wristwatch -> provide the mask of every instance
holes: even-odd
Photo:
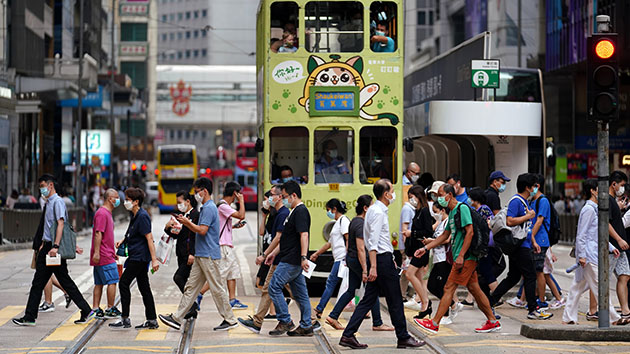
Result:
[[[307,260],[307,257],[303,255],[302,254],[301,259],[302,261]]]
[[[60,246],[57,244],[53,244],[52,248],[55,249],[59,249]]]

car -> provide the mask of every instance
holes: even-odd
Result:
[[[151,206],[157,206],[158,204],[158,182],[156,181],[149,181],[145,183],[146,187],[147,201]]]

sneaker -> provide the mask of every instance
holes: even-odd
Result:
[[[213,328],[214,331],[226,331],[230,329],[238,327],[238,322],[231,324],[225,320],[223,320],[221,324],[218,326]]]
[[[588,312],[586,314],[586,319],[589,321],[598,321],[598,313],[597,311],[593,314],[592,314]]]
[[[496,320],[500,320],[502,317],[502,316],[496,313],[494,307],[490,308],[492,309],[492,312],[495,317]]]
[[[269,332],[269,335],[274,336],[279,336],[284,334],[293,329],[295,326],[293,322],[286,323],[279,321],[275,329]]]
[[[71,305],[72,301],[69,295],[65,294],[64,293],[65,301],[66,301],[65,306],[66,310]]]
[[[451,307],[451,309],[450,309],[452,313],[451,314],[452,319],[455,319],[459,313],[463,310],[464,306],[461,302],[457,302],[455,305],[455,308]]]
[[[54,303],[48,303],[44,301],[39,307],[38,310],[38,312],[42,313],[53,312],[55,311],[55,307]]]
[[[35,321],[33,320],[28,320],[24,317],[20,318],[13,318],[12,321],[15,324],[19,326],[35,326]]]
[[[417,311],[421,311],[422,308],[421,303],[414,301],[416,300],[411,299],[403,303],[404,307],[409,309]]]
[[[118,318],[122,315],[121,311],[116,308],[116,306],[112,306],[112,307],[106,310],[105,309],[104,316],[107,319],[114,319]]]
[[[114,323],[110,323],[109,326],[110,328],[115,329],[128,329],[132,327],[131,324],[131,322],[129,318],[120,318],[119,320]]]
[[[527,318],[529,319],[540,320],[544,320],[549,319],[554,316],[553,315],[553,314],[545,312],[546,311],[542,309],[538,309],[534,311],[529,313],[528,312]]]
[[[314,332],[320,331],[322,328],[322,327],[319,321],[315,320],[313,321],[312,322],[312,327],[311,327]]]
[[[300,327],[298,326],[295,330],[291,331],[288,331],[287,334],[289,336],[313,336],[313,327],[306,328]]]
[[[443,316],[440,321],[440,325],[449,325],[453,323],[451,316]]]
[[[462,305],[472,307],[474,306],[474,301],[470,302],[469,302],[464,299],[464,300],[460,302]]]
[[[480,333],[486,333],[498,331],[502,328],[498,320],[493,323],[489,320],[487,320],[483,326],[478,328],[475,328],[475,332]]]
[[[505,302],[513,307],[520,308],[524,308],[526,307],[526,303],[520,300],[520,298],[516,297],[513,298]]]
[[[180,330],[181,326],[181,324],[173,318],[173,314],[165,315],[160,314],[158,317],[162,323],[163,322],[166,325],[174,329],[179,330]]]
[[[248,305],[243,304],[237,299],[233,299],[229,301],[230,305],[232,308],[233,309],[247,309],[248,307]]]
[[[80,319],[74,321],[75,324],[84,324],[88,322],[93,318],[94,318],[98,310],[100,310],[100,307],[99,309],[93,310],[92,310],[86,315],[82,313]]]
[[[433,323],[432,319],[424,319],[422,320],[418,319],[414,319],[414,321],[417,325],[431,333],[436,334],[437,334],[439,329],[439,325],[437,326]]]
[[[203,299],[203,294],[199,294],[197,297],[196,302],[198,307],[198,311],[200,311],[200,305]]]
[[[550,309],[554,310],[557,309],[564,307],[566,303],[566,298],[562,297],[561,300],[556,300],[552,301],[550,305]]]
[[[137,329],[158,329],[159,327],[157,320],[147,320],[142,324],[135,327]]]
[[[549,305],[546,301],[542,301],[539,299],[536,300],[537,306],[537,308],[543,310],[549,310]]]
[[[100,307],[96,309],[91,310],[94,312],[94,317],[97,319],[104,320],[105,318],[105,313]]]
[[[238,318],[238,320],[241,324],[243,326],[256,334],[260,334],[261,326],[257,326],[251,317],[247,319]]]

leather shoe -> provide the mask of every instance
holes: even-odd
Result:
[[[360,344],[354,335],[350,337],[342,336],[339,343],[340,346],[348,347],[352,349],[365,349],[369,346],[366,344]]]
[[[412,337],[402,340],[398,340],[397,347],[398,348],[400,349],[405,348],[415,348],[420,347],[426,344],[424,341],[419,341]]]

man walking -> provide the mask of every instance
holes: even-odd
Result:
[[[22,326],[34,326],[38,313],[38,306],[45,286],[53,274],[54,274],[71,299],[81,310],[80,319],[76,320],[74,324],[81,324],[86,323],[95,315],[74,282],[69,275],[66,260],[61,259],[61,265],[55,266],[47,266],[46,256],[56,257],[63,234],[64,223],[67,219],[66,205],[56,192],[55,185],[56,180],[52,175],[44,174],[39,179],[40,191],[41,195],[47,198],[47,202],[42,239],[42,243],[37,254],[36,269],[32,283],[24,316],[12,320],[14,324]],[[54,234],[51,230],[56,221],[57,225]]]
[[[485,192],[486,201],[486,205],[491,209],[495,216],[501,209],[501,204],[499,194],[505,191],[507,182],[511,182],[511,179],[505,176],[502,171],[496,171],[492,172],[489,177],[489,186]]]
[[[116,318],[120,317],[122,313],[114,306],[116,291],[116,287],[119,280],[114,243],[114,223],[112,215],[112,211],[121,204],[118,193],[115,189],[108,189],[104,195],[104,204],[95,212],[94,219],[92,245],[90,255],[90,265],[93,266],[94,283],[93,298],[93,310],[97,318]],[[104,312],[100,307],[100,302],[105,284],[107,287],[107,307]]]
[[[213,186],[211,179],[200,177],[194,183],[195,199],[204,205],[200,209],[199,225],[193,224],[191,220],[182,215],[177,215],[177,220],[184,226],[196,233],[195,252],[195,259],[181,300],[176,313],[168,315],[159,315],[160,320],[168,326],[177,330],[181,329],[181,323],[185,316],[189,312],[205,282],[207,282],[217,309],[223,320],[221,324],[213,329],[217,331],[224,331],[238,326],[229,303],[228,295],[221,277],[221,252],[219,244],[219,218],[218,211],[211,198],[211,193]]]
[[[392,322],[398,339],[397,348],[407,348],[420,347],[426,343],[422,341],[418,341],[411,337],[407,330],[398,273],[393,258],[393,248],[391,243],[388,220],[388,206],[396,199],[392,183],[387,179],[380,179],[373,185],[373,192],[377,200],[368,210],[365,217],[364,234],[365,243],[369,252],[369,261],[370,265],[369,274],[364,274],[368,281],[364,296],[357,306],[339,342],[341,346],[357,349],[365,349],[368,345],[359,343],[355,335],[367,313],[371,310],[381,291],[385,293],[387,304]]]
[[[628,295],[628,284],[630,277],[630,263],[628,259],[628,252],[630,252],[626,233],[623,224],[621,211],[617,202],[617,198],[623,196],[625,192],[625,185],[627,184],[628,178],[626,174],[620,171],[614,171],[610,174],[609,181],[609,207],[610,211],[609,218],[609,240],[615,248],[621,251],[620,255],[614,268],[614,272],[617,277],[617,295],[621,309],[621,317],[624,319],[630,319],[630,312]]]

